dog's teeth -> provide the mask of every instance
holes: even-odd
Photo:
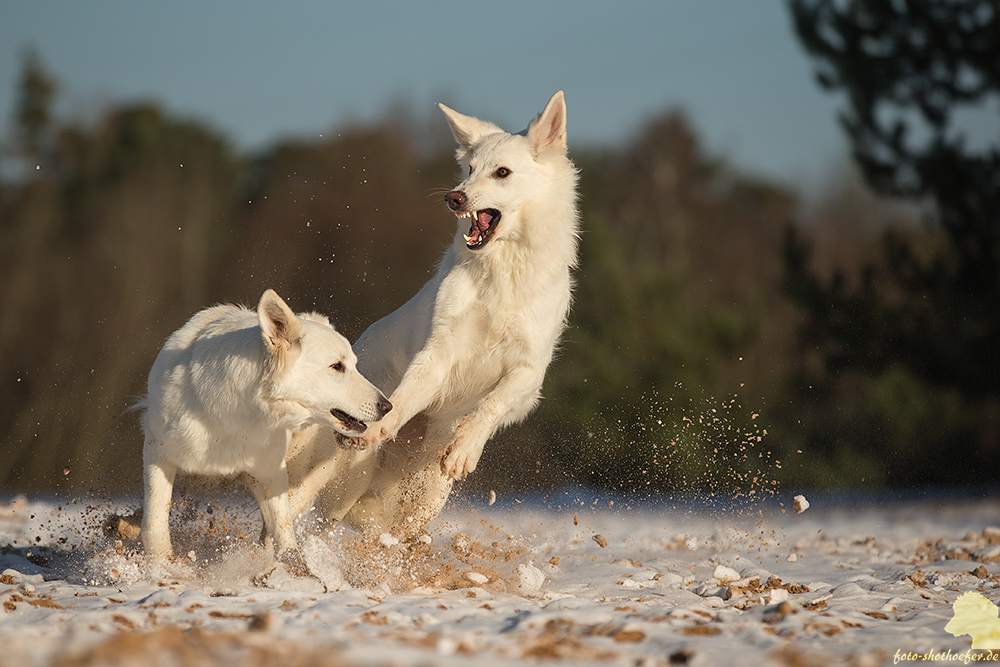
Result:
[[[470,236],[463,234],[464,239],[466,243],[467,244],[471,243],[472,240]]]

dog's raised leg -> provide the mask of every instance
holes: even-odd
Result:
[[[371,423],[365,432],[356,438],[360,449],[365,449],[383,442],[394,440],[400,431],[415,417],[426,409],[434,400],[439,390],[444,383],[453,362],[448,358],[456,347],[448,334],[440,334],[441,343],[433,349],[423,349],[414,357],[396,388],[389,399],[393,407],[380,421]]]
[[[524,366],[510,371],[490,393],[481,401],[474,411],[463,418],[456,429],[454,442],[450,445],[441,463],[444,473],[453,479],[460,480],[475,470],[487,440],[502,426],[519,420],[534,407],[540,397],[539,388],[546,369]],[[513,412],[510,406],[522,406],[521,412]]]
[[[168,557],[173,555],[169,530],[169,517],[173,485],[177,470],[176,466],[168,462],[158,461],[146,461],[144,468],[144,508],[140,538],[144,549],[148,554]]]

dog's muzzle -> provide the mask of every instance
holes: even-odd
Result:
[[[472,250],[481,248],[487,244],[493,236],[501,217],[500,211],[492,208],[481,209],[474,211],[468,211],[464,209],[468,200],[466,194],[460,190],[455,190],[445,194],[445,199],[448,206],[459,219],[470,218],[470,227],[468,233],[463,235],[468,248]]]

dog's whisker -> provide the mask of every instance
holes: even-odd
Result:
[[[427,191],[426,195],[428,198],[433,197],[444,198],[442,197],[452,190],[450,188],[436,187]]]

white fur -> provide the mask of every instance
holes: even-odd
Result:
[[[296,543],[289,510],[286,454],[292,431],[317,423],[326,424],[347,436],[357,434],[391,408],[384,396],[356,370],[356,357],[347,340],[336,332],[325,317],[312,313],[295,315],[273,290],[265,291],[255,312],[235,305],[220,305],[199,312],[169,338],[150,370],[143,414],[145,491],[141,541],[147,553],[168,556],[172,554],[168,522],[175,472],[220,476],[246,475],[261,510],[265,528],[265,543],[274,547],[280,556],[295,558]]]
[[[577,247],[576,171],[566,154],[566,107],[560,90],[523,133],[509,134],[490,123],[441,107],[457,141],[462,180],[447,197],[459,223],[453,242],[445,253],[435,276],[404,306],[371,326],[355,344],[361,371],[392,398],[393,412],[358,439],[363,444],[387,443],[361,452],[340,451],[329,442],[336,434],[313,428],[301,434],[301,461],[290,461],[294,510],[307,510],[319,493],[318,507],[332,519],[411,535],[441,511],[453,482],[475,471],[486,441],[501,427],[523,420],[538,403],[543,380],[568,314]],[[472,250],[466,240],[476,210],[495,209],[502,215],[490,241]]]

